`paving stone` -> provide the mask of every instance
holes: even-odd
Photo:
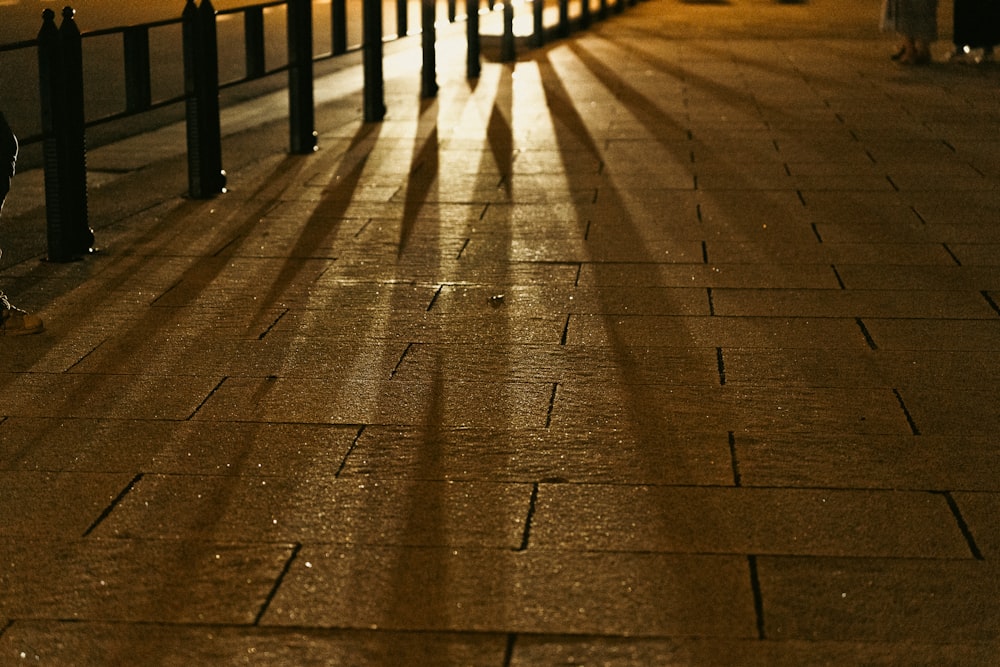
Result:
[[[130,474],[92,473],[65,473],[18,471],[0,471],[0,484],[4,489],[0,510],[6,539],[77,538],[84,534],[131,481]],[[5,427],[1,432],[4,436],[5,449],[9,429]]]
[[[580,265],[579,285],[584,287],[645,286],[764,288],[799,288],[832,289],[838,287],[835,275],[827,266],[812,264],[737,264],[715,265],[704,264],[678,265],[662,263],[588,263]]]
[[[478,482],[398,482],[386,480],[337,480],[333,470],[325,475],[318,469],[307,477],[239,477],[146,475],[127,493],[93,535],[134,539],[190,539],[263,542],[321,542],[415,546],[475,546],[516,549],[521,543],[531,495],[531,486]]]
[[[387,424],[486,425],[516,424],[528,427],[541,427],[545,422],[552,390],[549,384],[487,383],[446,383],[439,376],[432,385],[397,382],[346,382],[334,388],[324,379],[230,379],[216,389],[194,417],[198,420],[327,424],[356,424],[379,423]]]
[[[435,374],[442,373],[451,377],[460,376],[470,381],[487,381],[502,376],[516,382],[534,382],[589,381],[605,383],[618,382],[659,384],[714,385],[719,383],[717,352],[708,348],[673,348],[637,346],[619,350],[576,345],[521,345],[497,347],[421,344],[409,348],[396,370],[395,378],[404,381],[431,382]]]
[[[1000,392],[994,387],[976,390],[962,388],[913,388],[900,390],[900,395],[915,426],[921,434],[948,435],[987,435],[995,433],[1000,424],[1000,416],[995,407],[1000,404]]]
[[[996,337],[1000,330],[1000,321],[986,320],[892,319],[865,318],[864,322],[879,349],[900,350],[987,351],[996,349]]]
[[[869,665],[910,665],[916,656],[940,666],[957,667],[991,664],[999,647],[996,642],[963,642],[939,643],[912,641],[888,642],[852,642],[788,640],[714,640],[678,638],[668,639],[517,636],[511,666],[597,664],[607,667],[630,667],[634,665],[668,665],[681,664],[726,667],[737,664],[753,667],[808,665],[835,667],[846,664],[861,663]]]
[[[800,263],[843,264],[872,264],[953,265],[954,261],[939,243],[884,243],[874,242],[848,243],[826,242],[826,226],[818,226],[818,233],[825,242],[808,245],[797,243],[726,241],[707,241],[708,251],[713,262],[763,264],[769,263],[790,264]]]
[[[1000,269],[987,266],[965,266],[963,260],[963,266],[926,265],[922,266],[887,266],[838,264],[836,268],[848,289],[855,289],[876,286],[880,289],[918,291],[931,289],[973,292],[981,297],[981,290],[1000,289]],[[950,246],[951,252],[959,252]]]
[[[41,619],[208,624],[253,624],[293,550],[293,546],[277,544],[239,545],[184,541],[74,540],[43,541],[18,538],[0,540],[0,557],[6,566],[0,578],[0,614],[21,619]]]
[[[996,313],[979,293],[944,291],[852,289],[842,290],[791,290],[777,289],[759,290],[722,288],[713,290],[714,313],[721,316],[777,316],[784,315],[804,317],[898,317],[909,318],[966,319],[995,317]]]
[[[934,560],[783,558],[762,557],[757,561],[766,636],[771,639],[834,640],[959,642],[997,642],[1000,621],[995,603],[1000,579],[993,564],[972,560]]]
[[[739,384],[830,387],[890,387],[897,388],[951,386],[962,386],[968,389],[991,389],[1000,381],[1000,361],[989,351],[937,351],[877,350],[855,351],[792,349],[726,349],[722,351],[726,383]]]
[[[425,430],[404,427],[378,426],[366,427],[346,462],[341,476],[379,479],[480,480],[530,482],[550,481],[725,485],[732,483],[733,477],[727,434],[721,430],[701,433],[652,433],[636,434],[616,428],[592,429],[569,424],[565,427],[535,430],[470,428]],[[429,463],[423,453],[428,446],[441,453]]]
[[[125,419],[186,419],[192,415],[218,382],[218,378],[206,377],[179,377],[167,384],[155,376],[135,376],[31,373],[31,374],[0,374],[0,386],[9,398],[2,411],[9,416],[42,417],[77,417],[84,418],[103,417]]]
[[[253,663],[311,666],[348,663],[359,667],[406,663],[433,666],[459,664],[480,667],[502,667],[507,643],[505,635],[349,631],[216,626],[179,626],[143,624],[41,621],[19,621],[0,636],[0,654],[38,661],[58,667],[75,667],[81,664],[99,664],[113,661],[179,667],[192,664],[235,665]]]
[[[558,387],[551,415],[551,425],[557,429],[568,423],[585,424],[589,428],[611,427],[639,433],[653,433],[692,430],[705,431],[715,428],[736,432],[765,430],[787,433],[832,432],[837,433],[902,434],[910,431],[905,414],[893,392],[885,389],[821,388],[790,389],[765,387],[667,387],[644,385],[623,385],[616,391],[606,387],[567,383]]]
[[[944,498],[936,494],[863,491],[721,488],[686,488],[560,484],[540,486],[531,532],[532,548],[580,551],[611,551],[693,553],[746,553],[830,556],[960,558],[969,556],[969,549]]]
[[[814,348],[860,350],[867,346],[855,320],[827,318],[808,319],[804,318],[756,317],[684,317],[627,315],[579,315],[571,319],[566,338],[568,344],[625,347],[647,346],[696,347],[747,347]]]
[[[989,436],[888,435],[864,436],[841,434],[813,434],[804,438],[772,433],[744,433],[735,437],[734,445],[743,484],[747,486],[815,487],[828,485],[834,488],[883,488],[937,490],[962,489],[993,491],[998,489],[997,472],[1000,467],[1000,452]]]
[[[170,421],[67,418],[12,418],[0,424],[4,447],[0,457],[0,469],[17,470],[128,473],[128,479],[138,473],[239,475],[303,474],[319,470],[336,470],[359,433],[359,427],[299,424],[219,423],[192,421]],[[125,487],[124,481],[114,493]]]
[[[395,630],[609,634],[629,633],[634,636],[690,636],[743,638],[756,635],[753,600],[745,557],[610,553],[540,553],[488,550],[335,548],[306,546],[300,551],[262,621],[263,626],[307,626]]]

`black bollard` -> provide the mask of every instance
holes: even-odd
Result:
[[[315,117],[312,45],[312,0],[289,0],[288,11],[289,110],[290,116],[290,152],[294,154],[308,154],[317,150],[317,134],[315,130]]]
[[[263,8],[259,6],[247,8],[244,12],[244,42],[246,77],[250,79],[260,78],[266,74],[266,61],[265,28]]]
[[[533,18],[533,28],[532,45],[537,48],[542,47],[545,43],[544,12],[544,0],[533,0],[532,4]]]
[[[149,29],[146,25],[126,28],[123,33],[123,44],[126,91],[126,108],[129,113],[137,113],[149,109],[152,103],[151,82]]]
[[[226,192],[226,175],[222,168],[221,133],[216,22],[215,12],[210,0],[203,0],[200,8],[195,5],[194,0],[188,0],[183,15],[183,37],[189,180],[189,193],[192,198],[205,199]]]
[[[479,78],[481,72],[481,43],[479,13],[479,0],[467,0],[467,77],[471,79]]]
[[[421,97],[426,99],[435,97],[438,91],[438,85],[436,79],[436,0],[421,0],[421,34],[422,56],[421,85]]]
[[[52,262],[71,262],[93,251],[94,238],[88,222],[85,126],[83,92],[81,36],[73,18],[74,10],[65,8],[62,29],[55,26],[55,11],[47,8],[43,13],[43,24],[38,36],[38,55],[43,146],[48,258]]]
[[[409,28],[408,27],[408,0],[397,0],[396,5],[397,31],[397,36],[401,38],[407,36]]]
[[[67,177],[63,186],[67,191],[69,209],[73,211],[73,223],[69,229],[74,251],[78,256],[94,252],[94,234],[89,226],[88,205],[84,96],[82,37],[74,18],[76,11],[67,6],[63,11],[63,19],[59,32],[62,55],[65,93],[65,121],[64,134]]]
[[[347,49],[347,29],[346,0],[332,0],[331,5],[332,51],[333,55],[340,55],[346,53]]]
[[[363,31],[364,35],[363,48],[364,94],[364,122],[379,122],[384,119],[386,112],[384,90],[382,27],[382,9],[381,0],[363,0]]]

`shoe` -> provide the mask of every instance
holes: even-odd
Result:
[[[41,319],[11,305],[5,294],[0,293],[0,336],[13,336],[28,335],[40,333],[44,330],[44,325]]]
[[[898,61],[899,64],[909,66],[920,66],[930,64],[932,60],[931,55],[929,51],[907,51]]]

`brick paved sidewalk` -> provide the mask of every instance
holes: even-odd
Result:
[[[102,255],[71,265],[19,262],[0,273],[4,289],[46,318],[47,334],[0,343],[0,664],[611,665],[995,664],[1000,648],[1000,394],[1000,111],[1000,68],[945,65],[903,70],[888,61],[893,41],[877,32],[877,10],[865,0],[709,4],[651,0],[570,39],[522,55],[515,66],[486,62],[479,82],[466,83],[462,52],[442,43],[439,99],[421,103],[417,75],[387,72],[389,118],[378,126],[361,124],[357,92],[318,110],[321,151],[307,157],[285,155],[286,130],[280,120],[230,133],[224,147],[232,192],[209,202],[184,199],[184,161],[171,157],[118,175],[91,192]]]

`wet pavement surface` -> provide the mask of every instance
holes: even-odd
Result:
[[[650,0],[546,48],[521,51],[515,65],[486,60],[479,81],[466,82],[462,41],[441,41],[438,99],[420,101],[419,60],[403,47],[387,72],[387,120],[362,124],[357,67],[331,74],[317,83],[319,152],[289,156],[286,127],[270,98],[227,111],[224,156],[231,192],[207,202],[187,199],[182,125],[91,152],[91,217],[102,253],[75,264],[45,264],[40,172],[18,174],[5,215],[2,285],[14,302],[45,317],[46,334],[0,342],[0,664],[553,665],[990,665],[1000,653],[1000,357],[1000,67],[945,64],[946,38],[929,68],[902,68],[889,61],[893,40],[877,31],[877,8],[862,0],[786,4],[753,0],[716,4]]]

